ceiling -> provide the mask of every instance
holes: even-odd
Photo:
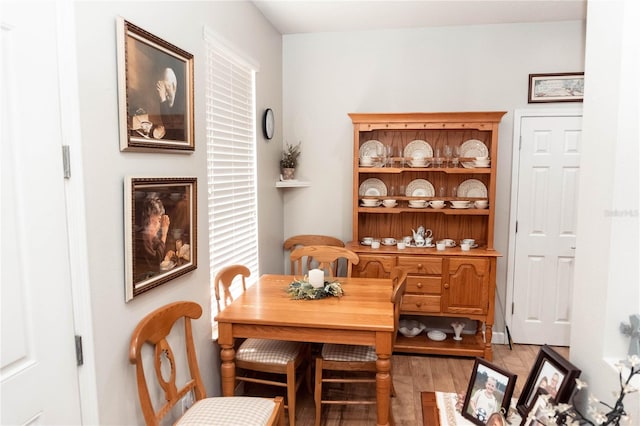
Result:
[[[256,6],[281,34],[288,34],[410,28],[417,27],[475,25],[510,23],[541,22],[582,20],[586,19],[587,0],[425,0],[418,1],[400,0],[252,0]]]

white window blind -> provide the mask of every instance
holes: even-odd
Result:
[[[255,124],[255,68],[213,37],[209,37],[205,34],[207,57],[206,123],[207,136],[208,207],[210,282],[214,286],[213,278],[221,268],[233,264],[243,264],[252,272],[246,284],[250,285],[259,277],[258,262],[258,247]],[[217,313],[217,304],[212,286],[212,308],[213,338],[217,338],[218,330],[213,318]],[[237,280],[231,288],[234,299],[241,291],[241,281]]]

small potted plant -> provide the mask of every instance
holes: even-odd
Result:
[[[291,145],[287,143],[285,148],[282,153],[282,157],[280,161],[281,172],[283,180],[290,180],[294,178],[295,169],[297,166],[298,157],[299,157],[301,153],[300,149],[301,141],[296,145]]]

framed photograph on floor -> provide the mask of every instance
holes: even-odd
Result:
[[[527,413],[522,419],[521,426],[538,426],[550,423],[548,416],[549,411],[548,409],[550,404],[547,391],[543,388],[537,388],[532,398],[532,402]]]
[[[126,301],[197,268],[197,216],[196,212],[197,200],[197,181],[195,177],[169,177],[159,178],[137,177],[126,177],[125,182],[125,258],[126,280]]]
[[[517,403],[517,411],[524,417],[530,410],[535,399],[537,390],[542,389],[550,395],[550,399],[554,404],[567,402],[571,396],[575,387],[575,379],[580,376],[581,371],[549,346],[545,345],[541,347],[533,367],[526,381]]]
[[[193,152],[195,148],[194,139],[194,99],[193,76],[194,70],[193,55],[132,24],[121,17],[117,18],[118,89],[120,124],[120,151],[156,151]]]
[[[462,408],[462,416],[477,425],[485,425],[490,417],[496,413],[500,413],[502,418],[507,415],[517,376],[481,358],[476,358],[471,377]]]
[[[575,73],[537,74],[529,74],[528,103],[561,102],[583,102],[584,92],[584,72],[577,72]]]

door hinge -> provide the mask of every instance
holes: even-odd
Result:
[[[515,314],[514,313],[514,302],[512,302],[511,307],[511,315]]]
[[[520,134],[519,139],[519,145],[518,150],[521,150],[522,142],[522,137]]]
[[[83,356],[82,337],[79,335],[75,335],[75,347],[77,366],[79,366],[83,365]]]
[[[515,226],[515,231],[517,234],[518,230],[518,221],[516,221]]]
[[[67,145],[62,145],[63,167],[63,175],[65,179],[69,179],[71,177],[70,162],[70,147]]]

